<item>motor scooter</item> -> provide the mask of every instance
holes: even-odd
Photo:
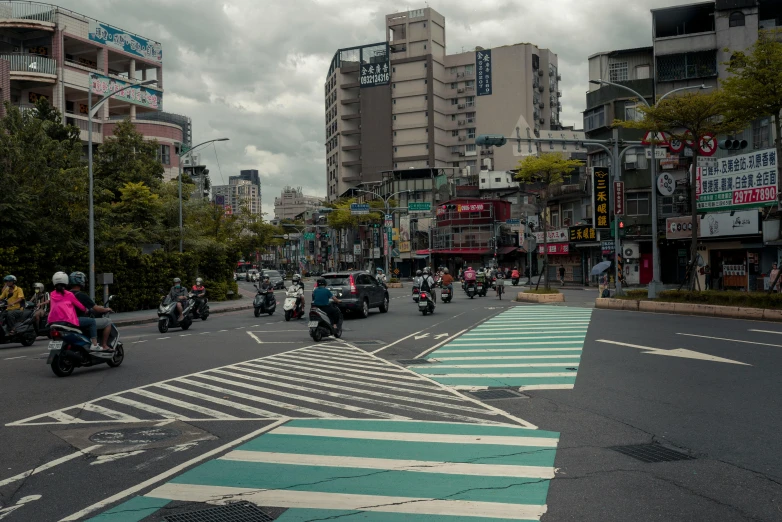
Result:
[[[465,292],[470,299],[474,298],[476,294],[476,283],[473,281],[468,281],[463,284],[465,285],[464,286]]]
[[[475,294],[479,296],[485,296],[487,292],[487,288],[485,283],[481,281],[477,281],[475,287]]]
[[[208,299],[204,296],[197,298],[195,294],[191,292],[188,296],[194,303],[192,314],[194,319],[200,319],[204,321],[207,320],[208,316],[210,315],[210,311],[208,303]],[[197,299],[201,300],[200,306],[197,306]]]
[[[310,335],[315,342],[320,342],[324,336],[332,336],[336,338],[341,338],[342,333],[343,317],[341,310],[339,310],[339,317],[336,330],[331,323],[331,320],[326,312],[315,306],[311,306],[308,325]]]
[[[165,334],[170,327],[179,327],[183,330],[187,330],[192,325],[193,319],[192,310],[195,304],[194,300],[190,298],[182,302],[182,313],[183,319],[180,323],[178,319],[176,307],[176,301],[172,300],[169,295],[163,297],[157,312],[159,318],[158,323],[158,329],[161,334]]]
[[[435,305],[429,292],[421,292],[419,295],[418,310],[425,316],[430,313],[434,313]]]
[[[12,335],[10,330],[6,324],[6,319],[8,314],[7,307],[7,300],[0,300],[0,344],[13,343],[19,343],[26,347],[32,345],[38,336],[34,323],[34,314],[36,306],[33,302],[26,301],[20,318],[13,327],[14,333]]]
[[[270,317],[276,309],[276,299],[273,291],[271,288],[267,289],[262,289],[257,286],[259,285],[253,285],[258,291],[254,299],[253,305],[254,307],[254,313],[255,317],[259,317],[263,313],[267,313]]]
[[[452,292],[451,288],[447,286],[443,286],[442,289],[441,294],[441,298],[443,303],[447,303],[451,301],[452,297]]]
[[[108,341],[109,351],[91,352],[90,348],[92,343],[88,335],[78,327],[61,323],[50,324],[51,339],[48,345],[49,354],[47,360],[53,372],[59,377],[65,377],[70,375],[76,367],[87,367],[105,363],[111,367],[117,367],[124,361],[124,350],[118,330],[113,323],[107,327],[111,329]],[[111,296],[105,305],[108,306],[115,296]],[[110,311],[103,316],[110,317]]]
[[[291,285],[286,292],[286,298],[283,307],[285,320],[289,321],[292,319],[300,319],[304,314],[303,296],[304,294],[303,290],[299,285]]]

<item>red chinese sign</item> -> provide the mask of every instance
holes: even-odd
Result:
[[[549,255],[569,255],[569,243],[555,243],[546,245],[540,244],[538,246],[538,254],[544,254],[545,252],[544,248],[547,247]]]

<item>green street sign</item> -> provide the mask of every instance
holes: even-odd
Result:
[[[431,212],[431,202],[412,202],[408,204],[408,212],[412,213],[413,212]]]
[[[313,232],[305,232],[303,235],[303,239],[306,240],[314,240],[315,238],[315,233]]]

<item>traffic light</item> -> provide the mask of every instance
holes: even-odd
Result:
[[[623,218],[615,217],[613,221],[613,226],[611,227],[610,236],[615,239],[616,230],[618,230],[620,239],[626,237],[627,230]]]
[[[626,237],[626,233],[627,231],[625,227],[624,221],[620,218],[618,225],[619,233],[619,237],[622,238]]]
[[[480,135],[476,137],[475,142],[476,145],[487,146],[495,146],[499,147],[506,144],[507,140],[504,136],[500,135]]]
[[[745,149],[748,145],[748,140],[728,139],[718,141],[718,146],[720,149],[733,151]]]
[[[445,204],[447,205],[443,205],[443,209],[446,210],[450,211],[454,211],[457,209],[457,205],[455,204]]]

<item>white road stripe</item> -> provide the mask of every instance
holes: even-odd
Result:
[[[376,354],[399,343],[423,332],[423,330],[417,332],[415,332],[407,336],[387,345],[370,352],[372,354]]]
[[[333,357],[325,355],[318,355],[307,352],[307,353],[299,351],[294,354],[281,354],[268,358],[272,360],[292,358],[295,359],[304,359],[319,365],[322,362],[339,364],[349,369],[353,368],[385,370],[391,373],[403,373],[400,369],[387,363],[380,362],[373,360],[359,362],[349,361],[343,358]]]
[[[313,380],[291,377],[282,376],[277,374],[260,371],[253,371],[254,374],[263,375],[268,377],[292,380],[296,382],[312,384],[317,386],[341,390],[359,394],[370,395],[390,399],[414,402],[417,404],[427,404],[435,406],[456,409],[463,411],[470,411],[476,413],[487,413],[486,409],[469,407],[456,397],[452,399],[458,403],[450,403],[428,400],[417,397],[411,397],[380,392],[353,387],[343,386]],[[234,376],[249,380],[254,380],[252,377],[233,374]],[[280,387],[288,387],[290,384],[283,382],[277,382]]]
[[[200,375],[199,377],[206,379],[211,380],[270,394],[274,394],[285,397],[291,398],[302,402],[306,402],[337,409],[356,412],[371,416],[392,419],[409,419],[409,417],[402,416],[374,410],[362,407],[315,398],[268,389],[242,382],[209,375]],[[253,381],[271,383],[281,386],[283,383],[276,383],[262,379],[255,378]],[[304,410],[305,408],[292,405],[287,408],[295,410]],[[317,416],[321,417],[326,416],[325,412],[318,412]],[[224,374],[235,375],[220,369],[219,373]],[[296,387],[308,391],[312,391],[308,388]],[[296,389],[292,386],[286,385],[287,388]]]
[[[164,418],[173,419],[186,417],[186,415],[181,415],[171,411],[160,408],[122,396],[114,396],[106,399],[120,404],[122,404],[144,411],[162,416]]]
[[[467,357],[434,357],[428,360],[437,362],[448,361],[489,360],[500,360],[519,359],[523,360],[548,359],[580,359],[580,355],[542,355],[526,356],[505,355],[501,356],[489,356]]]
[[[131,392],[149,398],[157,400],[163,403],[167,403],[181,408],[194,411],[213,418],[225,420],[238,420],[237,417],[230,415],[208,408],[176,399],[171,397],[164,396],[144,389],[136,389]]]
[[[48,416],[58,421],[66,423],[78,423],[83,422],[82,420],[67,414],[62,411],[56,411],[42,416],[43,417]]]
[[[94,445],[84,449],[51,461],[6,479],[0,480],[0,487],[4,486],[50,469],[58,465],[71,460],[88,455],[92,451],[101,447],[101,445]]]
[[[320,371],[337,370],[344,370],[359,374],[387,377],[391,377],[390,372],[380,372],[355,369],[348,367],[338,366],[311,361],[307,359],[294,356],[288,356],[289,360],[277,357],[273,359],[269,358],[269,362],[286,362],[294,366],[310,362],[319,365],[316,367],[322,370]],[[394,375],[395,378],[412,381],[419,381],[421,379],[413,376],[397,375],[399,376]]]
[[[141,421],[141,419],[113,410],[92,403],[88,403],[83,406],[83,410],[92,412],[100,414],[113,419],[126,422]]]
[[[531,378],[554,377],[574,377],[578,374],[575,372],[562,372],[540,373],[480,373],[458,374],[434,374],[430,373],[424,374],[434,378],[501,378],[516,377]]]
[[[521,353],[528,352],[547,352],[570,351],[582,351],[581,344],[576,347],[569,348],[567,347],[561,347],[553,348],[549,347],[533,348],[487,349],[481,349],[459,350],[447,349],[455,345],[450,345],[439,351],[438,354],[449,353],[457,354],[472,353],[510,353],[517,352]],[[482,344],[471,344],[470,346],[485,346]],[[512,345],[515,343],[506,343],[506,345]]]
[[[541,384],[539,385],[532,385],[522,386],[514,389],[521,391],[529,390],[552,389],[574,389],[574,384]],[[462,391],[477,391],[486,390],[490,388],[489,386],[454,385],[453,388]]]
[[[557,363],[520,363],[498,364],[469,364],[465,365],[455,364],[445,364],[447,365],[437,364],[432,367],[437,369],[448,368],[446,369],[466,368],[464,369],[473,368],[520,368],[543,367],[571,367],[579,363],[574,363],[566,362],[564,363],[561,362]],[[428,373],[425,375],[432,375]]]
[[[483,338],[490,339],[490,335],[503,335],[502,339],[516,338],[521,339],[537,339],[541,337],[527,337],[530,335],[551,334],[558,331],[569,334],[580,334],[575,337],[585,337],[587,330],[579,329],[555,329],[549,328],[541,329],[537,329],[529,331],[519,331],[504,328],[500,329],[495,329],[465,334],[462,338],[471,340]],[[558,338],[564,337],[573,339],[574,335],[567,336],[559,336]]]
[[[778,331],[765,330],[757,329],[749,329],[748,331],[754,332],[765,333],[774,334],[778,334],[782,335],[782,332]]]
[[[379,380],[371,382],[364,382],[339,378],[331,376],[323,376],[311,373],[280,368],[269,368],[274,370],[276,377],[295,378],[293,377],[286,377],[280,374],[280,372],[290,374],[296,376],[310,377],[322,380],[356,385],[358,384],[367,385],[377,388],[382,388],[412,394],[417,394],[429,397],[454,398],[453,394],[445,393],[437,393],[441,390],[430,387],[419,389],[401,388],[398,386],[393,386],[378,384]],[[257,371],[236,366],[234,369],[253,373]],[[381,380],[384,382],[393,383],[396,381],[390,380]]]
[[[525,428],[518,427],[520,436],[472,435],[444,434],[431,433],[366,431],[312,428],[304,427],[280,426],[274,430],[275,434],[321,437],[332,437],[339,438],[414,442],[443,443],[475,445],[496,445],[520,447],[539,447],[556,448],[559,440],[555,437],[527,437],[523,436]]]
[[[377,458],[364,458],[358,457],[264,452],[256,451],[234,450],[218,460],[289,465],[320,466],[327,467],[372,469],[479,476],[488,477],[522,477],[527,478],[554,479],[554,469],[542,466],[506,465],[477,464],[469,463],[430,461]]]
[[[377,362],[372,359],[369,359],[367,353],[363,351],[359,352],[355,350],[341,350],[331,347],[322,347],[318,346],[313,348],[301,350],[298,353],[317,354],[339,358],[344,358],[348,360],[365,362],[363,361]]]
[[[278,418],[281,414],[274,413],[250,406],[200,393],[188,389],[166,384],[161,384],[156,386],[165,390],[210,402],[262,417],[269,417]],[[181,383],[191,383],[188,379],[183,378],[178,381]]]
[[[565,342],[575,342],[580,339],[584,339],[584,334],[578,335],[547,336],[538,336],[526,337],[528,336],[518,337],[519,340],[530,341],[557,339],[561,339]],[[477,337],[485,341],[504,341],[513,340],[513,336],[493,337],[485,337],[486,333]],[[465,338],[464,336],[459,340],[457,340],[450,344],[461,345],[460,340]],[[469,338],[468,341],[476,340],[474,338]],[[547,331],[546,333],[551,333],[551,331]]]
[[[396,372],[396,367],[392,370],[388,363],[377,361],[366,357],[362,358],[339,355],[334,355],[319,353],[309,350],[304,351],[298,351],[297,354],[302,354],[314,361],[321,361],[349,364],[352,366],[363,368],[381,368]]]
[[[239,498],[263,506],[272,506],[286,508],[330,509],[431,515],[473,516],[514,520],[538,520],[546,511],[546,506],[506,503],[481,502],[457,500],[441,500],[426,498],[383,496],[280,490],[259,490],[255,488],[242,488],[219,486],[206,486],[175,483],[167,483],[144,496],[189,502],[224,504]]]
[[[6,358],[3,360],[13,360],[18,359],[25,358],[28,356],[19,356],[15,357]]]
[[[314,390],[310,388],[256,377],[251,379],[254,381],[308,393],[314,393],[332,398],[343,399],[388,407],[393,409],[411,411],[436,415],[447,418],[467,422],[474,422],[479,419],[461,415],[386,401],[363,397],[353,394],[346,394],[321,390]],[[278,391],[259,388],[259,391],[286,396],[293,398],[353,411],[359,411],[365,414],[390,418],[397,418],[385,413],[351,405],[302,396]],[[198,377],[217,380],[239,386],[252,387],[240,382],[230,381],[206,375],[202,375]],[[222,369],[219,373],[227,373]]]
[[[708,336],[692,334],[684,333],[677,333],[677,335],[718,340],[740,343],[747,344],[776,347],[782,347],[782,345],[765,343],[726,338]]]
[[[492,342],[470,343],[463,343],[456,341],[451,343],[446,347],[471,347],[476,346],[480,347],[491,346],[528,346],[549,345],[554,344],[558,345],[563,344],[571,344],[577,348],[581,348],[583,346],[583,342],[573,340],[553,341],[554,342],[548,341],[524,342],[520,340],[509,342]],[[525,341],[530,339],[528,337]]]

